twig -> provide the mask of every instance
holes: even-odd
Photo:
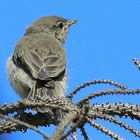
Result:
[[[79,104],[83,104],[81,103],[87,102],[87,101],[92,99],[95,98],[106,95],[112,95],[116,94],[117,96],[117,94],[124,95],[128,95],[133,94],[131,95],[135,94],[139,94],[140,93],[140,89],[128,90],[116,90],[115,89],[111,90],[101,91],[99,92],[93,93],[86,97],[84,99],[77,103]]]
[[[76,93],[82,89],[88,86],[98,84],[107,84],[112,85],[119,88],[124,90],[124,89],[128,88],[127,87],[114,81],[110,80],[92,80],[94,81],[89,81],[82,84],[75,89],[68,95],[65,97],[71,100]]]
[[[140,61],[135,58],[132,59],[132,60],[139,70],[140,70]]]
[[[17,119],[25,122],[26,123],[30,124],[37,127],[38,126],[47,126],[51,124],[57,125],[58,123],[58,121],[50,116],[51,115],[44,113],[46,114],[38,113],[33,115],[32,113],[21,113],[23,114],[17,117],[16,115],[16,117]],[[9,133],[18,131],[22,131],[26,129],[28,128],[24,126],[16,123],[14,123],[10,121],[0,121],[0,134],[7,133]]]
[[[13,122],[17,123],[26,127],[35,131],[43,136],[45,140],[47,140],[49,137],[41,131],[34,126],[21,121],[14,118],[13,120],[13,118],[9,118],[5,115],[0,114],[0,117]]]
[[[119,126],[124,128],[135,135],[136,136],[140,138],[140,132],[139,132],[130,126],[128,125],[127,124],[115,119],[115,118],[108,115],[102,114],[98,114],[97,117],[101,119],[107,120],[111,122],[119,125]]]
[[[85,129],[84,126],[81,126],[80,129],[82,133],[82,137],[83,136],[85,140],[89,140],[88,134],[87,134]]]
[[[63,138],[63,136],[62,136],[65,130],[65,129],[72,121],[74,119],[77,117],[78,117],[78,116],[77,112],[73,112],[75,111],[68,113],[64,116],[63,120],[59,123],[57,129],[56,130],[49,140],[62,140]],[[66,135],[65,139],[67,137]]]
[[[67,132],[63,134],[61,138],[63,139],[67,137],[70,133],[74,132],[76,129],[77,128],[81,126],[86,123],[86,117],[88,113],[89,109],[89,105],[87,104],[86,103],[83,107],[83,108],[80,113],[80,116],[75,119],[79,118],[78,119],[75,123],[72,123],[71,130],[70,128]]]
[[[94,121],[89,118],[87,118],[88,123],[94,127],[107,135],[116,140],[123,140],[123,138],[122,138],[113,132],[102,126],[98,123]]]

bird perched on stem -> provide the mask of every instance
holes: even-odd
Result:
[[[55,16],[46,16],[39,19],[29,26],[23,37],[19,41],[16,46],[15,51],[9,59],[7,65],[7,72],[9,80],[11,84],[17,92],[22,98],[33,99],[37,99],[36,96],[37,95],[44,98],[53,97],[63,97],[66,89],[67,74],[66,67],[66,54],[64,46],[67,35],[68,30],[71,25],[77,22],[77,20],[67,20],[61,17]],[[42,112],[47,111],[43,108],[38,108],[37,111]]]

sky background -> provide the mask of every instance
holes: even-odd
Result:
[[[18,40],[22,37],[26,29],[27,25],[29,25],[37,19],[43,16],[50,15],[58,15],[70,19],[78,19],[79,22],[71,27],[65,46],[67,50],[68,71],[69,75],[68,88],[67,93],[83,82],[95,79],[110,79],[125,84],[131,89],[140,88],[140,72],[131,61],[132,58],[136,58],[140,60],[140,0],[72,0],[68,1],[64,0],[19,0],[5,0],[0,2],[0,77],[0,104],[15,102],[20,99],[8,82],[6,74],[6,62],[8,58],[12,53]],[[107,96],[98,98],[92,102],[104,103],[109,102],[113,103],[121,101],[126,103],[128,102],[140,104],[140,95],[130,96],[123,96],[118,95],[114,96]],[[44,140],[41,136],[30,130],[25,133],[20,132],[11,134],[5,134],[0,137],[0,139],[13,140],[25,140],[31,139],[38,140]],[[126,139],[138,140],[138,138],[126,131],[112,124],[99,120],[97,121]],[[113,87],[100,85],[88,88],[81,91],[81,94],[75,97],[75,101],[80,100],[84,96],[90,93],[101,90],[111,88]],[[88,124],[87,129],[91,140],[99,139],[110,140],[110,137],[106,136],[102,133],[93,128],[93,130]],[[133,126],[135,128],[140,131],[140,127],[138,122],[122,118],[122,120]],[[42,129],[49,135],[54,128],[53,126],[51,130],[44,128]]]

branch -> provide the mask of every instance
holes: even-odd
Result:
[[[11,118],[10,118],[4,115],[0,114],[0,117],[13,122],[26,127],[35,131],[43,136],[45,140],[47,140],[49,137],[41,131],[34,126],[26,123],[22,121],[18,120],[14,118],[15,119]]]
[[[101,125],[93,120],[92,120],[89,118],[87,118],[88,123],[94,127],[107,135],[116,140],[123,140],[123,138],[122,138],[113,132],[106,128]]]
[[[57,120],[53,119],[49,114],[44,114],[38,113],[34,115],[33,115],[30,113],[22,113],[22,115],[17,118],[21,121],[37,127],[40,126],[47,126],[51,124],[57,125],[58,124]],[[7,133],[9,133],[19,131],[24,131],[28,128],[27,127],[11,121],[0,121],[0,134]]]
[[[121,127],[122,127],[127,130],[131,133],[132,133],[136,136],[140,138],[140,132],[139,132],[130,126],[125,123],[115,119],[115,118],[108,115],[102,114],[98,114],[97,117],[101,119],[107,120],[120,126]]]
[[[128,90],[116,90],[114,89],[112,90],[101,91],[99,92],[93,93],[86,97],[82,100],[79,102],[77,103],[80,104],[81,104],[88,101],[92,99],[94,99],[101,96],[110,95],[116,95],[114,94],[119,95],[117,94],[124,95],[129,95],[140,94],[140,89]]]
[[[67,98],[71,100],[72,100],[73,96],[82,89],[88,86],[98,84],[108,84],[116,87],[121,89],[125,89],[128,88],[124,85],[123,85],[111,80],[91,80],[93,81],[89,81],[84,83],[80,85],[75,89],[68,95],[65,97]]]

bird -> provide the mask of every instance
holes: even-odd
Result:
[[[73,24],[77,23],[77,20],[69,20],[59,16],[45,16],[40,18],[34,22],[30,25],[28,27],[23,36],[17,43],[14,51],[8,60],[7,65],[7,73],[10,83],[15,90],[20,96],[21,98],[29,100],[33,99],[37,101],[38,100],[37,96],[43,98],[64,97],[67,87],[67,68],[66,63],[67,65],[65,43],[69,28]],[[43,108],[37,108],[36,111],[44,113],[47,110]]]

